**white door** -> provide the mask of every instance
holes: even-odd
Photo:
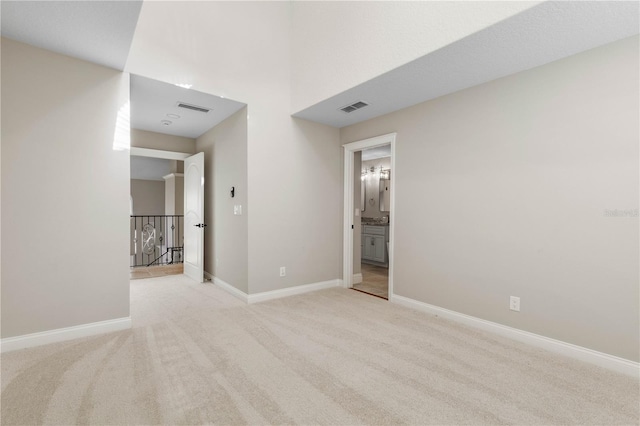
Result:
[[[204,153],[199,153],[184,159],[184,274],[198,282],[203,282],[204,261],[203,261],[205,224],[203,223],[204,217]]]

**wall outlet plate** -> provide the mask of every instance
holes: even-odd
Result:
[[[510,310],[519,312],[520,310],[520,298],[515,296],[510,296],[510,302],[509,306]]]
[[[282,266],[281,268],[280,266],[280,277],[282,277],[286,276],[286,267]]]

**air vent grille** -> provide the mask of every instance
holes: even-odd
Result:
[[[357,110],[367,106],[369,105],[365,102],[363,101],[359,101],[352,104],[339,108],[342,111],[346,113],[350,113]]]
[[[204,107],[203,107],[190,104],[182,102],[178,102],[177,105],[178,107],[187,109],[200,112],[207,113],[212,109]]]

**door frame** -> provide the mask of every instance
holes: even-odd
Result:
[[[193,154],[186,153],[182,152],[166,151],[154,149],[134,147],[130,147],[130,156],[137,156],[155,158],[184,161],[187,158]]]
[[[394,238],[395,210],[395,183],[396,179],[395,154],[396,133],[391,133],[349,143],[343,145],[344,151],[344,205],[343,218],[343,288],[353,288],[353,236],[354,198],[354,152],[366,149],[390,144],[391,150],[391,169],[394,177],[390,182],[390,193],[389,250],[389,276],[388,281],[389,301],[393,295]]]

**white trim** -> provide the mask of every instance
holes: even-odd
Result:
[[[137,156],[157,158],[167,159],[172,160],[183,160],[194,154],[179,152],[167,151],[152,149],[136,147],[130,147],[130,155]]]
[[[338,279],[297,286],[288,288],[264,292],[252,294],[248,294],[236,288],[230,284],[214,276],[208,272],[204,270],[204,276],[222,289],[248,304],[258,303],[261,302],[315,291],[323,289],[342,286],[342,280]]]
[[[344,186],[343,190],[344,196],[343,209],[343,272],[342,277],[344,288],[352,288],[353,286],[353,229],[354,222],[353,218],[354,194],[354,150],[350,150],[345,145],[344,150]]]
[[[0,344],[0,352],[6,352],[74,339],[123,330],[131,328],[131,318],[129,317],[115,319],[102,321],[40,332],[19,336],[1,339]]]
[[[250,304],[286,297],[306,293],[328,288],[336,287],[341,285],[340,280],[335,279],[332,280],[303,285],[276,290],[252,294],[248,294],[248,303]]]
[[[353,284],[358,284],[362,282],[363,280],[363,278],[362,273],[356,273],[358,274],[353,274],[352,283]]]
[[[498,334],[530,345],[538,347],[582,361],[628,375],[636,378],[640,377],[640,363],[579,346],[496,323],[453,311],[405,297],[391,294],[389,301],[400,305],[436,315],[477,328]]]
[[[390,144],[391,150],[391,162],[390,167],[395,176],[397,176],[395,164],[395,151],[396,137],[397,133],[391,133],[379,136],[342,145],[344,149],[344,182],[343,191],[344,195],[343,228],[343,276],[342,278],[343,286],[347,288],[352,288],[354,283],[353,266],[353,233],[354,189],[354,172],[353,168],[354,158],[354,152],[379,146]],[[388,285],[389,297],[393,296],[393,272],[394,268],[393,253],[395,229],[395,192],[395,183],[397,179],[393,178],[390,182],[390,203],[389,244],[389,272]]]
[[[228,283],[214,276],[206,271],[204,271],[205,278],[210,280],[216,285],[227,292],[244,302],[248,304],[248,295],[244,292],[240,290]]]
[[[167,179],[179,177],[184,177],[184,174],[182,173],[170,173],[170,174],[163,176],[163,179],[167,180]]]

